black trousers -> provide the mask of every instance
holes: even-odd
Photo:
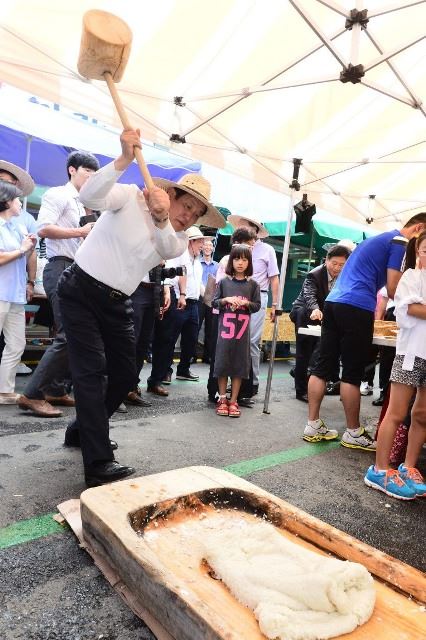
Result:
[[[207,305],[201,300],[198,303],[199,331],[204,321],[204,336],[203,359],[204,361],[208,361],[211,357],[212,353],[212,327],[213,319],[212,308]]]
[[[71,263],[71,259],[60,259],[46,264],[43,274],[43,284],[53,311],[56,333],[55,339],[45,352],[25,388],[24,393],[27,397],[34,399],[43,399],[45,395],[51,395],[57,397],[67,394],[69,390],[71,377],[68,356],[68,348],[63,326],[62,316],[57,291],[57,285],[63,272]]]
[[[134,313],[134,327],[136,346],[136,377],[134,387],[135,390],[139,383],[139,376],[144,363],[147,357],[149,346],[151,342],[155,318],[155,314],[153,289],[140,285],[131,296]]]
[[[307,326],[307,313],[305,309],[301,308],[297,308],[292,310],[290,317],[295,325],[296,341],[296,354],[294,374],[296,395],[304,395],[307,393],[308,377],[308,370],[313,360],[317,360],[319,352],[319,347],[320,339],[314,336],[310,336],[298,333],[299,328]]]
[[[172,338],[174,327],[174,323],[172,311],[177,307],[176,296],[173,288],[171,288],[171,304],[169,310],[164,314],[163,319],[155,318],[152,343],[152,367],[150,376],[147,381],[148,388],[154,386],[161,385],[169,369],[171,359],[173,359],[173,354],[175,343]]]
[[[134,386],[136,376],[135,349],[135,342],[132,305],[130,298],[114,299],[105,291],[95,286],[79,275],[74,266],[65,270],[58,284],[58,293],[62,318],[68,344],[69,360],[73,381],[76,406],[76,420],[68,427],[79,431],[84,466],[87,467],[95,463],[113,460],[114,456],[109,441],[109,418],[115,411],[126,395]]]

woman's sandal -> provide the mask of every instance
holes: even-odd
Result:
[[[217,402],[216,411],[217,415],[222,416],[227,416],[229,415],[228,406],[228,402],[226,398],[226,396],[219,397],[219,398]]]
[[[229,417],[233,417],[236,418],[240,417],[241,413],[237,402],[229,402],[228,405],[228,413]]]

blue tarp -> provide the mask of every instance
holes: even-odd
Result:
[[[70,147],[51,143],[34,136],[31,140],[30,152],[29,172],[37,184],[47,186],[57,186],[65,183],[69,180],[66,171],[66,160],[68,153],[74,149]],[[201,164],[145,145],[143,153],[152,177],[161,177],[176,181],[187,172],[200,172]],[[0,125],[0,158],[16,164],[21,167],[25,168],[28,143],[28,134]],[[118,182],[143,185],[143,181],[136,163],[133,163],[120,178]],[[110,162],[112,158],[96,153],[96,149],[92,149],[102,166]],[[117,136],[117,156],[120,151],[119,140]]]

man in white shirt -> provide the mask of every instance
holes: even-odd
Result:
[[[74,406],[74,401],[67,393],[67,382],[70,378],[67,345],[62,323],[57,294],[57,283],[63,271],[73,262],[75,254],[82,241],[92,229],[91,223],[80,226],[80,219],[87,214],[79,198],[80,189],[87,180],[99,167],[98,159],[90,153],[75,151],[68,155],[66,167],[69,179],[67,184],[47,190],[43,196],[37,223],[39,238],[45,238],[48,262],[43,271],[43,283],[45,291],[52,308],[56,332],[55,340],[44,354],[18,402],[21,409],[28,410],[37,415],[45,417],[59,417],[63,412],[52,405]]]
[[[161,385],[170,384],[173,371],[172,366],[174,350],[177,340],[181,336],[180,351],[180,359],[177,367],[176,378],[181,380],[192,381],[198,381],[199,376],[190,372],[190,363],[195,354],[197,342],[199,321],[198,308],[198,301],[203,287],[202,282],[202,266],[198,259],[205,238],[197,227],[193,226],[186,231],[189,240],[188,249],[180,256],[166,262],[166,267],[172,267],[185,266],[187,275],[177,277],[172,281],[174,292],[169,311],[163,320],[156,324],[153,342],[152,357],[152,370],[147,382],[147,390],[160,396],[168,396],[168,391]]]
[[[81,446],[86,482],[88,486],[95,486],[121,479],[134,473],[134,468],[120,464],[114,459],[113,450],[117,445],[109,440],[109,418],[134,385],[136,373],[133,313],[130,297],[149,270],[165,259],[181,256],[187,245],[188,239],[184,231],[198,220],[202,224],[224,227],[224,218],[209,202],[210,184],[197,174],[187,174],[177,183],[156,179],[158,186],[140,191],[136,185],[116,184],[117,180],[134,159],[134,149],[141,146],[138,130],[124,130],[120,138],[122,153],[115,161],[102,168],[87,181],[80,193],[81,200],[88,208],[104,211],[89,236],[77,251],[74,264],[65,270],[58,284],[58,292],[62,317],[69,347],[69,356],[76,403],[76,419],[67,429],[64,442]]]

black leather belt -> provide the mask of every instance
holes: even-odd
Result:
[[[144,287],[142,288],[146,288],[153,289],[154,288],[156,283],[152,282],[140,282],[139,286]]]
[[[49,263],[57,261],[62,261],[69,262],[71,265],[74,261],[74,260],[66,256],[55,256],[47,259]]]
[[[261,290],[261,293],[268,293],[268,290]]]
[[[186,299],[186,304],[193,304],[198,303],[198,300],[194,299]]]
[[[83,270],[74,262],[70,269],[70,270],[76,273],[80,277],[88,283],[94,287],[103,291],[106,295],[112,299],[119,300],[126,300],[130,297],[128,295],[105,284],[97,280],[88,274]]]

